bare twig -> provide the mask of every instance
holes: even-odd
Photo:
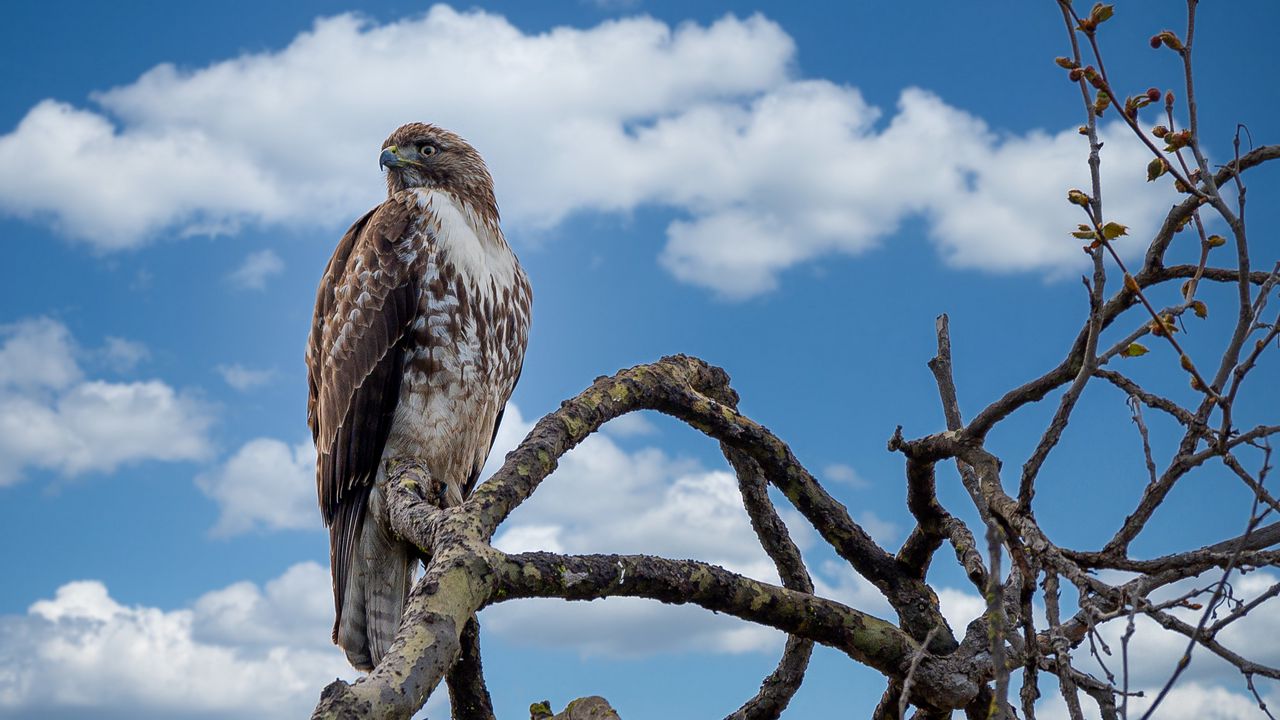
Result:
[[[1070,645],[1060,633],[1061,620],[1059,606],[1059,583],[1057,574],[1052,571],[1047,571],[1042,585],[1045,591],[1046,617],[1049,625],[1050,641],[1056,662],[1061,694],[1068,708],[1068,713],[1072,720],[1083,720],[1083,712],[1079,702],[1078,689],[1070,671],[1071,667]]]
[[[898,705],[898,718],[905,720],[909,704],[908,700],[912,683],[920,662],[927,653],[927,647],[933,636],[940,629],[936,627],[930,630],[922,645],[913,656],[907,672],[902,681],[902,688]]]

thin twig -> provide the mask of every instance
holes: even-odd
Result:
[[[898,702],[898,717],[902,720],[906,720],[906,713],[909,706],[909,701],[911,686],[915,678],[916,672],[921,661],[927,653],[927,648],[939,628],[936,626],[930,630],[922,644],[913,655],[907,672],[902,682],[901,696]]]

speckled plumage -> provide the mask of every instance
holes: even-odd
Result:
[[[491,446],[496,427],[521,370],[530,316],[531,291],[526,277],[500,230],[490,177],[479,155],[458,136],[433,126],[414,123],[398,129],[383,145],[394,166],[388,171],[388,199],[356,222],[341,240],[321,280],[306,358],[310,390],[308,416],[317,450],[317,490],[324,521],[329,528],[336,614],[334,638],[356,667],[366,670],[377,664],[396,633],[416,554],[381,525],[379,480],[385,459],[403,455],[420,459],[446,487],[446,503],[459,504],[472,490]]]

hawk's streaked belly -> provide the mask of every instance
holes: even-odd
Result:
[[[437,478],[448,484],[450,505],[461,501],[463,486],[486,458],[496,418],[519,375],[528,328],[530,301],[529,286],[506,244],[488,242],[479,235],[489,230],[463,210],[444,192],[415,189],[418,204],[434,211],[426,216],[440,220],[418,236],[429,238],[425,247],[403,248],[402,256],[420,269],[417,315],[407,339],[400,395],[383,458],[404,455],[420,458]]]

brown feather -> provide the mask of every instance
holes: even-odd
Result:
[[[317,492],[325,524],[329,527],[336,613],[340,618],[354,543],[362,525],[368,493],[375,478],[399,394],[403,362],[403,347],[412,319],[416,285],[414,275],[395,252],[395,245],[409,230],[411,212],[406,203],[390,199],[356,222],[339,244],[321,282],[307,360],[309,380],[309,418],[318,453]]]

